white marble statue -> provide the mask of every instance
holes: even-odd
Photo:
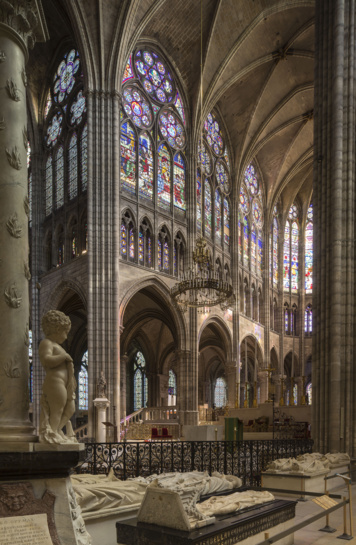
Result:
[[[42,388],[40,426],[40,442],[55,444],[77,443],[70,420],[75,410],[75,396],[76,384],[72,357],[60,346],[66,339],[71,327],[70,318],[58,310],[53,310],[46,313],[42,319],[42,328],[46,338],[39,344],[39,356],[46,373]],[[66,425],[66,436],[61,430]]]
[[[298,458],[287,458],[274,460],[268,464],[266,471],[268,473],[280,473],[282,474],[289,473],[312,474],[321,473],[329,470],[329,461],[324,457],[319,458],[316,456],[308,454],[298,456]]]
[[[141,505],[147,486],[156,486],[176,491],[185,495],[192,500],[184,505],[192,514],[195,509],[195,503],[203,495],[241,487],[242,481],[237,477],[215,473],[211,476],[206,472],[169,473],[157,475],[152,475],[146,478],[139,477],[122,481],[116,478],[111,470],[108,476],[78,475],[72,476],[72,484],[79,504],[85,517],[92,515],[99,512],[102,516],[123,509]]]
[[[207,516],[212,516],[230,514],[242,509],[275,500],[274,497],[270,492],[266,491],[261,492],[248,490],[243,492],[236,492],[227,496],[214,496],[203,502],[196,504],[196,507],[199,512]]]

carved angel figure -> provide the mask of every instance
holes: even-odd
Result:
[[[39,346],[39,355],[41,363],[46,371],[46,374],[42,388],[40,427],[40,442],[61,444],[77,442],[70,420],[75,410],[75,396],[76,384],[72,357],[60,346],[66,339],[71,327],[70,318],[60,311],[53,310],[46,313],[42,319],[42,328],[46,336]],[[63,433],[62,428],[66,426],[67,436]]]

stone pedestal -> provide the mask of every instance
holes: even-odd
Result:
[[[100,443],[106,442],[106,426],[102,423],[106,421],[106,411],[110,404],[109,400],[106,398],[96,398],[93,402],[96,410],[97,416],[96,423],[97,421],[96,432],[96,441]]]
[[[43,451],[35,452],[36,445],[32,445],[27,452],[0,452],[0,494],[1,498],[0,507],[0,542],[2,542],[2,532],[6,532],[6,525],[11,524],[11,530],[15,540],[21,535],[16,533],[22,531],[28,539],[29,525],[36,522],[38,526],[37,532],[49,534],[52,545],[91,545],[91,539],[86,530],[80,508],[77,503],[69,476],[70,470],[83,460],[85,455],[84,445],[76,445],[76,450]],[[44,449],[44,445],[37,444],[38,449]],[[57,445],[58,449],[63,449],[63,445]],[[11,517],[16,517],[12,525]],[[21,522],[21,528],[17,525]]]

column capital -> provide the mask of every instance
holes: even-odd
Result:
[[[110,401],[106,398],[98,398],[94,399],[93,403],[96,409],[100,410],[104,410],[108,408],[110,405]]]
[[[0,28],[3,30],[9,30],[19,38],[27,53],[27,48],[33,48],[36,42],[44,42],[49,39],[49,35],[42,7],[41,0],[19,0],[12,2],[0,0]]]

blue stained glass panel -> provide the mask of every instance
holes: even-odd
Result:
[[[82,362],[80,371],[78,377],[78,410],[88,410],[88,372],[87,368],[88,362],[88,350],[82,355]]]
[[[77,196],[78,189],[78,185],[77,181],[78,177],[78,164],[77,141],[77,136],[75,132],[71,138],[69,146],[68,159],[69,181],[69,198],[70,200]]]
[[[153,199],[153,156],[152,143],[147,133],[143,133],[139,138],[139,195],[151,200]]]
[[[298,262],[299,240],[299,230],[298,225],[295,221],[292,223],[291,246],[291,287],[293,292],[296,292],[298,289]]]
[[[258,240],[257,255],[257,271],[260,276],[262,276],[262,265],[263,247],[262,234],[263,233],[259,232]]]
[[[277,218],[274,218],[273,221],[273,237],[272,235],[273,241],[273,274],[273,286],[276,287],[278,286],[278,232],[279,234],[278,223]]]
[[[70,123],[73,125],[79,125],[83,119],[83,115],[86,111],[86,100],[82,90],[81,89],[78,93],[76,98],[71,105],[70,110],[71,115],[70,119]]]
[[[212,231],[212,213],[211,190],[209,182],[207,179],[206,179],[204,183],[205,198],[204,201],[204,220],[205,236],[210,237],[211,237]]]
[[[173,370],[169,370],[169,379],[168,383],[169,395],[177,395],[177,380],[176,375]]]
[[[169,152],[167,146],[163,143],[158,147],[157,186],[157,196],[159,205],[165,208],[170,208],[171,200],[171,161]]]
[[[201,175],[199,170],[197,170],[197,185],[196,189],[197,193],[197,207],[196,214],[197,228],[201,230],[201,226],[202,204],[202,192],[201,179]]]
[[[224,197],[224,240],[225,244],[229,246],[230,242],[230,209],[228,200]],[[239,228],[241,229],[241,224]]]
[[[248,213],[249,207],[249,198],[246,189],[246,188],[243,183],[241,186],[239,201],[240,205],[240,206],[244,214]]]
[[[153,118],[153,113],[150,104],[146,99],[143,94],[138,87],[134,86],[126,86],[123,92],[123,106],[127,116],[131,119],[136,126],[143,129],[148,128],[152,124]]]
[[[182,149],[185,144],[185,132],[183,126],[179,120],[178,116],[174,112],[169,110],[164,110],[159,116],[159,126],[160,132],[163,138],[175,149]]]
[[[247,217],[245,215],[244,219],[243,232],[243,256],[245,268],[249,266],[249,226]]]
[[[219,377],[216,381],[215,385],[214,398],[214,402],[216,407],[219,408],[225,407],[227,403],[227,387],[225,379],[221,377]]]
[[[52,156],[49,156],[46,163],[45,180],[45,215],[47,216],[52,213],[53,197],[53,177]]]
[[[158,268],[161,269],[162,267],[162,243],[160,239],[158,239]]]
[[[80,64],[79,55],[78,51],[73,49],[69,53],[64,56],[64,58],[59,65],[56,73],[54,77],[53,91],[54,93],[54,100],[59,103],[63,102],[67,98],[71,92],[74,86],[75,82],[75,75],[77,74]]]
[[[283,268],[284,266],[283,279],[283,284],[284,290],[289,290],[290,286],[290,224],[287,219],[286,223],[284,235],[284,247],[283,249],[284,253]]]
[[[219,244],[221,244],[221,204],[222,206],[220,191],[217,189],[215,192],[215,242]]]
[[[144,236],[141,230],[139,233],[139,262],[140,264],[144,264]]]
[[[150,96],[152,98],[162,105],[171,102],[176,95],[175,90],[175,86],[173,82],[172,77],[165,62],[152,50],[144,49],[146,50],[139,50],[135,53],[134,66],[137,76],[141,82],[145,90]]]
[[[228,192],[229,191],[229,187],[228,174],[226,169],[222,162],[218,162],[216,166],[216,174],[217,182],[221,187],[224,192]]]
[[[206,120],[204,124],[205,135],[209,146],[214,152],[216,155],[221,156],[223,153],[224,147],[224,143],[221,132],[219,124],[216,119],[215,114],[209,113]]]
[[[126,256],[127,254],[127,235],[126,226],[123,224],[121,224],[121,243],[120,245],[121,255]]]
[[[120,167],[121,183],[122,187],[132,193],[136,193],[136,139],[134,131],[128,122],[126,122],[121,126],[120,147],[121,160]]]
[[[257,178],[255,173],[255,169],[251,163],[247,168],[245,172],[245,183],[249,190],[252,195],[256,195],[258,192],[259,188]]]
[[[306,227],[305,240],[305,289],[306,293],[312,293],[313,283],[313,223],[308,222]]]
[[[58,150],[56,156],[55,173],[56,171],[56,210],[64,204],[64,166],[63,147],[61,146]]]
[[[239,213],[238,220],[238,246],[239,256],[242,257],[242,231],[241,218]]]
[[[52,119],[48,126],[45,141],[48,147],[53,146],[55,145],[61,133],[62,129],[63,114],[58,113],[54,115],[53,115]]]
[[[178,208],[185,211],[186,210],[185,189],[185,163],[182,155],[179,153],[174,156],[173,171],[173,177],[174,199],[174,205]]]
[[[130,235],[129,248],[129,255],[130,259],[134,259],[135,255],[135,246],[134,231],[131,227],[129,237]]]
[[[199,141],[198,146],[198,157],[199,163],[203,171],[208,175],[211,173],[212,166],[212,162],[206,145],[204,141],[203,142]]]
[[[252,271],[256,271],[256,233],[255,228],[256,227],[252,226],[251,233],[251,269]]]
[[[165,241],[163,247],[163,271],[164,269],[167,273],[169,270],[169,246],[167,241]]]

